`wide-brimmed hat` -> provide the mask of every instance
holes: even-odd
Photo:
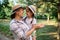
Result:
[[[28,7],[35,15],[36,11],[36,6],[32,5],[29,5]]]
[[[23,7],[18,4],[18,5],[13,6],[12,9],[12,14],[14,14],[18,9],[23,8]]]
[[[20,8],[25,9],[23,7],[18,4],[19,5],[16,5],[12,7],[12,11],[11,18],[14,18],[15,16],[16,11],[20,9]]]

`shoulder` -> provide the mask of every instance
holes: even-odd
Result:
[[[22,18],[24,19],[28,17],[26,16],[24,17]]]
[[[11,20],[10,25],[10,30],[15,30],[17,27],[18,29],[18,27],[14,20]]]
[[[10,25],[16,22],[14,20],[13,18],[10,22]]]
[[[31,24],[36,24],[36,20],[37,19],[33,18],[33,23]]]
[[[36,18],[33,18],[33,21],[36,21]]]
[[[13,29],[17,27],[15,20],[14,19],[10,21],[10,28]]]

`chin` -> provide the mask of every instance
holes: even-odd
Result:
[[[20,17],[23,18],[23,16]]]

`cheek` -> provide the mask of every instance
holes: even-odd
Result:
[[[24,14],[22,13],[24,13],[23,9],[20,13]]]
[[[23,13],[18,14],[21,15],[23,15]]]
[[[29,15],[28,11],[26,14],[27,15]]]
[[[22,15],[24,12],[25,11],[22,11]]]
[[[30,13],[28,13],[27,16],[30,16]]]
[[[19,11],[20,15],[24,15],[23,14],[24,11],[20,11],[20,13]]]

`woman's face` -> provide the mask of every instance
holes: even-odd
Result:
[[[32,13],[27,6],[26,10],[26,14],[28,17],[32,17]]]
[[[23,15],[24,9],[20,8],[17,12],[18,12],[18,16],[23,17]]]

